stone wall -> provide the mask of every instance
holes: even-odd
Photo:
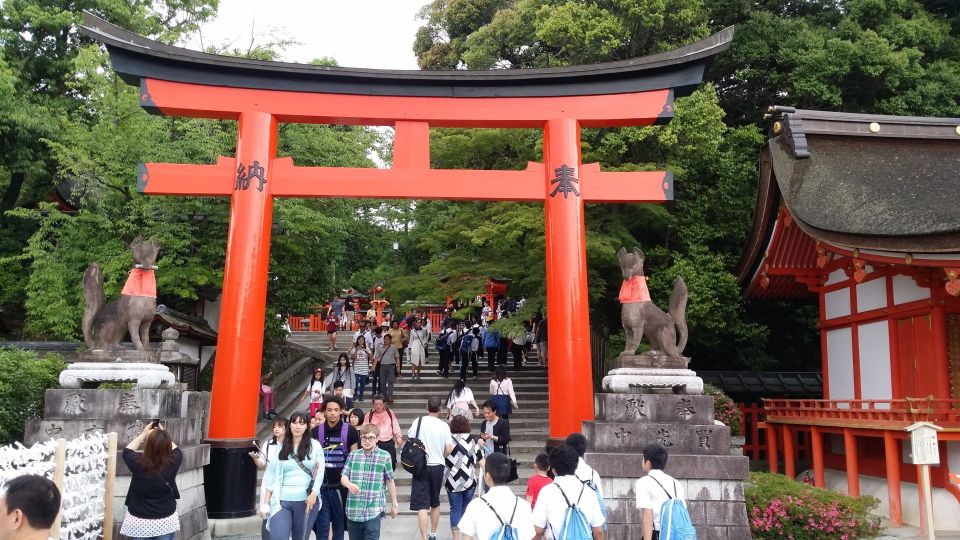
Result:
[[[601,475],[608,513],[608,538],[612,540],[634,540],[642,536],[642,512],[635,507],[635,483],[643,474],[641,449],[649,443],[661,443],[668,449],[669,457],[664,471],[685,487],[690,515],[700,540],[739,540],[751,538],[744,500],[744,484],[749,474],[747,457],[740,455],[731,455],[729,427],[714,424],[712,397],[665,394],[606,394],[598,394],[597,421],[584,423],[584,432],[589,442],[589,452],[584,458]]]
[[[204,392],[150,389],[51,389],[46,391],[43,418],[28,421],[25,428],[25,443],[29,445],[40,440],[55,438],[70,439],[91,431],[116,432],[120,451],[141,432],[151,418],[159,418],[183,453],[184,459],[177,477],[177,484],[181,497],[178,501],[181,529],[177,536],[178,540],[209,540],[202,467],[209,463],[209,445],[201,443],[205,435],[207,412],[209,408],[209,394]],[[124,502],[130,481],[130,473],[118,451],[114,501],[114,534],[116,539],[126,510]]]

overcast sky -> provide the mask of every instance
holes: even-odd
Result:
[[[203,27],[201,33],[204,45],[233,43],[232,47],[245,50],[251,35],[250,28],[254,25],[258,43],[269,43],[271,33],[301,42],[285,50],[282,60],[304,63],[325,56],[335,58],[340,66],[391,69],[418,69],[412,47],[416,31],[421,24],[416,18],[416,12],[431,0],[221,0],[217,19]],[[184,45],[189,48],[200,49],[199,38],[195,37]]]

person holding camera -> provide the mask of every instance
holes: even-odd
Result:
[[[132,539],[153,538],[160,540],[173,540],[180,527],[176,501],[180,496],[175,479],[183,460],[183,454],[156,418],[146,426],[141,433],[128,444],[121,455],[132,475],[125,502],[127,511],[119,533]],[[144,449],[141,454],[138,450],[145,441]]]

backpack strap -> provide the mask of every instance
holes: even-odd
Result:
[[[349,424],[346,422],[341,420],[342,424],[341,433],[341,450],[343,454],[344,458],[346,458],[349,452],[349,445],[348,434]]]
[[[671,500],[675,497],[670,495],[668,491],[664,488],[660,482],[658,481],[652,476],[648,474],[649,477],[660,486],[663,491],[667,494],[668,498],[669,499]],[[676,484],[674,479],[675,491],[676,494]]]
[[[492,511],[502,527],[502,526],[506,525],[495,509],[493,507],[484,497],[480,497],[480,500],[484,502],[488,508]],[[512,518],[511,516],[511,520],[512,522]]]

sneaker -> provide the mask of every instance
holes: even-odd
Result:
[[[437,534],[435,533],[429,533],[428,536],[428,540],[437,540]]]

